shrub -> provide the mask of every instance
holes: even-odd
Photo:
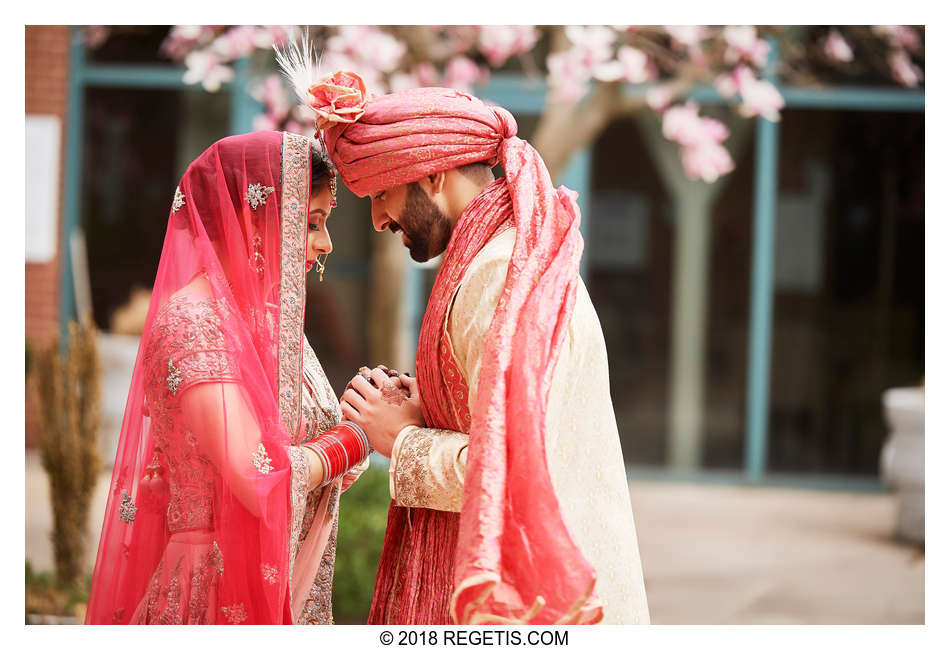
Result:
[[[341,497],[333,594],[334,621],[343,624],[365,624],[368,616],[383,539],[385,531],[390,500],[388,472],[387,468],[371,464],[364,474]]]
[[[49,481],[54,523],[51,536],[57,576],[61,585],[75,585],[81,576],[89,508],[101,465],[96,443],[100,417],[101,366],[96,346],[96,329],[88,316],[81,325],[71,322],[68,346],[61,352],[58,341],[35,358],[40,398],[41,459]]]

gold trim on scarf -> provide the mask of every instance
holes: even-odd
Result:
[[[284,132],[281,151],[281,252],[278,391],[279,408],[282,420],[292,438],[297,434],[301,417],[302,389],[303,330],[306,290],[305,277],[306,243],[309,201],[310,163],[310,142],[307,137]]]

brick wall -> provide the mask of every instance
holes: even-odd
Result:
[[[63,125],[61,152],[65,155],[66,117],[67,109],[70,31],[68,26],[25,26],[25,113],[59,116]],[[25,263],[25,336],[33,348],[47,345],[58,326],[59,302],[59,255],[52,262],[44,264]],[[35,391],[28,383],[26,411],[26,447],[35,446],[36,435],[32,403],[35,403]],[[59,197],[63,196],[63,183],[65,171],[61,160]]]

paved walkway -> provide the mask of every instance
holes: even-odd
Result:
[[[896,499],[893,495],[649,482],[630,485],[652,620],[662,624],[924,624],[924,552],[919,548],[894,541],[892,532],[896,516]]]
[[[890,495],[635,481],[630,485],[653,623],[730,624],[899,624],[924,622],[924,551],[894,541],[891,532],[895,518],[896,498]],[[26,554],[36,569],[51,569],[53,565],[49,535],[52,520],[47,483],[37,454],[26,453]],[[99,482],[90,515],[90,543],[86,554],[89,567],[94,561],[109,478],[106,474]]]

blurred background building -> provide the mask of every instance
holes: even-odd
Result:
[[[683,174],[675,139],[667,133],[666,103],[649,95],[675,64],[665,64],[662,52],[632,73],[633,59],[616,56],[626,67],[620,76],[595,66],[582,82],[616,89],[655,110],[607,110],[593,131],[575,113],[558,124],[551,119],[558,61],[550,56],[597,34],[544,29],[500,56],[483,34],[469,35],[474,71],[450,58],[441,79],[417,60],[408,81],[382,63],[381,91],[434,78],[505,106],[517,116],[520,137],[535,141],[559,181],[580,193],[585,241],[582,273],[602,323],[610,360],[611,388],[626,463],[633,481],[684,478],[700,483],[761,484],[880,492],[880,456],[887,433],[881,396],[889,387],[922,385],[924,374],[924,110],[922,29],[760,28],[742,53],[742,37],[669,29],[670,50],[696,65],[695,46],[729,60],[731,48],[780,94],[781,122],[767,111],[732,120],[723,76],[664,88],[728,125],[731,165],[703,181]],[[170,202],[178,180],[191,160],[218,138],[259,128],[306,128],[305,116],[275,105],[274,66],[266,39],[224,51],[200,44],[225,35],[159,25],[122,28],[26,27],[26,115],[29,170],[27,187],[26,348],[42,346],[71,318],[89,308],[103,334],[105,412],[102,453],[110,464],[137,338],[161,250]],[[329,226],[335,247],[322,283],[310,278],[306,331],[338,393],[360,364],[411,368],[418,329],[436,267],[412,263],[395,238],[373,235],[368,203],[343,190]],[[328,33],[324,40],[346,38],[371,49],[362,63],[393,44],[372,33]],[[28,390],[26,446],[37,443]],[[405,33],[400,57],[418,56],[413,34]],[[600,90],[575,105],[596,110]],[[549,144],[587,138],[581,146]]]

